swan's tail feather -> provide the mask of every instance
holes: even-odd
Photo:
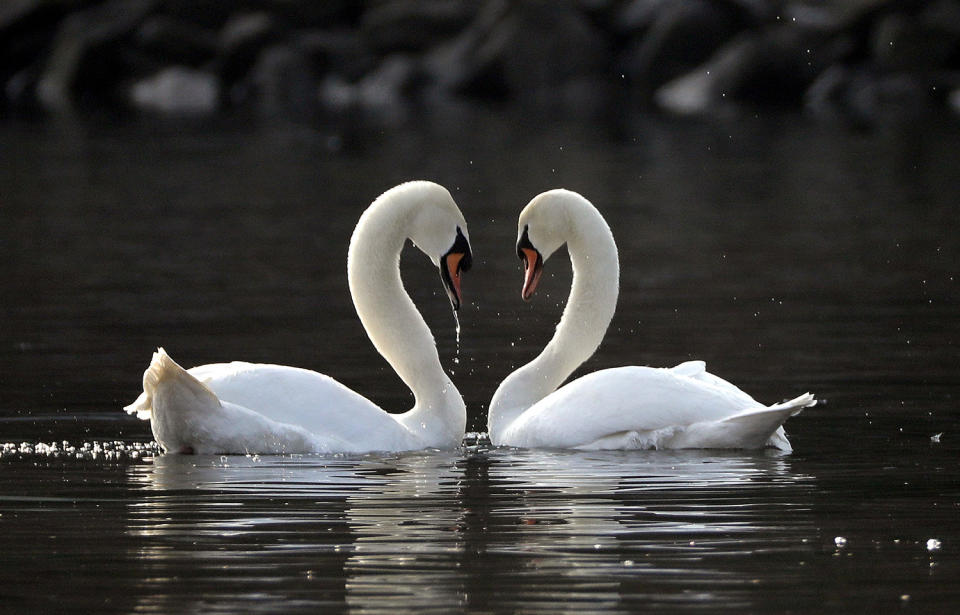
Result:
[[[758,407],[750,408],[716,421],[708,421],[693,424],[676,436],[670,444],[670,448],[715,448],[756,449],[770,446],[789,453],[792,448],[782,428],[784,422],[807,407],[815,405],[816,401],[812,394],[807,393],[794,399],[767,407]]]
[[[144,390],[134,402],[124,407],[123,410],[130,414],[136,414],[137,418],[141,420],[150,420],[152,413],[152,398]]]
[[[220,406],[219,400],[213,392],[174,361],[161,346],[153,355],[151,363],[144,373],[143,380],[143,393],[131,404],[123,408],[128,414],[135,414],[140,420],[150,420],[153,416],[155,401],[158,389],[163,385],[173,384],[172,390],[177,391],[179,395],[188,395],[203,404],[213,404]]]
[[[738,432],[740,437],[747,441],[754,441],[757,447],[765,445],[774,447],[785,452],[793,452],[782,426],[787,419],[798,414],[805,408],[810,407],[816,404],[816,400],[812,394],[808,392],[791,400],[762,408],[746,410],[720,421]]]
[[[816,405],[817,401],[812,393],[807,392],[791,400],[769,406],[769,409],[792,409],[795,411],[789,416],[793,416],[800,413],[804,409],[808,407],[812,407]]]

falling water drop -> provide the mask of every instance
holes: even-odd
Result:
[[[455,323],[456,340],[455,355],[452,361],[456,364],[459,364],[460,340],[460,334],[461,330],[458,313],[455,309],[453,312]]]

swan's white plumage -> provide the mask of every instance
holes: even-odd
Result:
[[[729,382],[706,371],[704,361],[688,361],[672,368],[630,366],[597,371],[560,386],[574,369],[593,354],[608,327],[618,296],[617,251],[613,236],[599,212],[583,196],[564,190],[553,190],[535,197],[520,215],[519,229],[545,259],[567,242],[574,273],[571,294],[556,333],[540,355],[508,376],[496,391],[490,405],[488,429],[492,442],[497,445],[593,449],[673,448],[761,448],[768,445],[788,452],[792,449],[781,426],[784,420],[816,402],[809,392],[785,403],[765,406]]]
[[[366,398],[324,374],[289,366],[236,362],[202,365],[185,371],[160,348],[144,375],[144,392],[124,410],[150,421],[155,438],[167,451],[205,453],[310,453],[390,451],[455,447],[461,443],[467,416],[462,398],[441,367],[432,335],[403,287],[399,274],[399,256],[405,240],[410,237],[437,264],[456,239],[458,229],[467,232],[464,218],[446,190],[429,182],[409,182],[384,193],[363,213],[352,238],[348,260],[348,279],[358,312],[372,342],[414,392],[416,406],[404,414],[388,414]]]

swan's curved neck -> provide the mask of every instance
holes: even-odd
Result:
[[[403,286],[399,268],[400,255],[415,213],[415,203],[389,203],[378,200],[364,213],[352,236],[348,256],[348,278],[351,294],[359,317],[372,343],[415,395],[414,408],[396,418],[423,439],[425,446],[448,447],[450,440],[460,438],[464,432],[466,416],[465,405],[459,392],[442,368],[432,333]]]
[[[564,311],[553,337],[540,354],[529,363],[519,368],[503,381],[492,399],[488,417],[488,432],[494,444],[498,444],[498,436],[521,414],[531,406],[558,388],[572,372],[595,352],[603,338],[615,311],[619,288],[619,266],[617,250],[611,231],[599,213],[592,209],[577,210],[572,217],[567,244],[573,272],[571,291]]]

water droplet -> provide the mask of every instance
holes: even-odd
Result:
[[[455,339],[456,343],[455,350],[455,356],[453,360],[454,363],[459,363],[460,341],[461,328],[458,313],[454,309],[453,314],[455,322]]]

